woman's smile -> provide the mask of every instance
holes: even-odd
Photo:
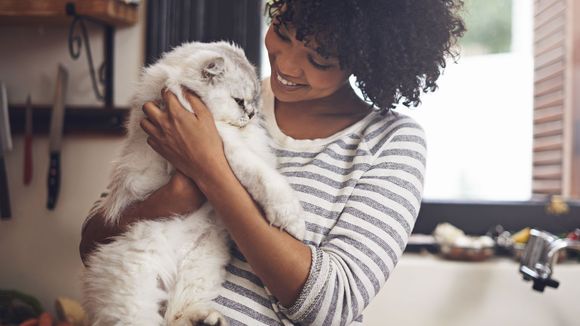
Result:
[[[287,92],[293,92],[307,87],[309,85],[294,82],[290,80],[282,74],[276,69],[273,73],[273,75],[275,75],[276,84],[280,90]]]

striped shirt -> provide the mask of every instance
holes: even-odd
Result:
[[[362,325],[362,312],[383,286],[403,252],[419,211],[423,187],[426,159],[426,145],[423,130],[413,119],[397,112],[390,112],[383,115],[373,111],[356,123],[327,138],[308,140],[296,140],[284,134],[277,125],[274,113],[274,99],[268,78],[262,83],[263,116],[265,124],[274,141],[274,148],[279,161],[278,171],[285,176],[295,191],[304,209],[304,218],[307,230],[304,241],[311,250],[312,264],[307,280],[296,302],[287,308],[279,304],[256,275],[241,253],[232,245],[232,261],[226,266],[227,276],[220,295],[213,302],[215,308],[224,314],[232,325]]]

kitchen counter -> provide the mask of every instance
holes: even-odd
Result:
[[[556,266],[552,277],[561,282],[559,289],[547,288],[543,294],[532,290],[532,283],[523,281],[519,269],[519,263],[507,257],[498,257],[482,262],[461,262],[444,260],[435,255],[405,254],[381,291],[364,313],[365,325],[372,326],[399,325],[411,326],[415,325],[428,326],[483,326],[496,325],[557,326],[580,325],[580,316],[578,312],[580,305],[580,263],[570,260]]]

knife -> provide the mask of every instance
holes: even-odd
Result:
[[[23,181],[24,185],[29,185],[31,181],[32,177],[32,137],[33,133],[32,128],[32,109],[31,98],[28,94],[25,110],[25,137],[24,160],[24,166]]]
[[[54,102],[51,118],[49,144],[50,155],[49,160],[50,164],[48,174],[48,191],[47,208],[51,210],[55,208],[59,192],[61,175],[60,174],[60,155],[65,108],[64,106],[68,79],[68,73],[65,67],[59,64]]]
[[[0,219],[10,219],[11,217],[10,199],[9,194],[8,182],[4,158],[4,154],[12,149],[12,142],[9,118],[6,87],[4,83],[0,82]]]

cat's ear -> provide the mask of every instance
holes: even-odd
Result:
[[[205,62],[202,67],[203,67],[201,73],[202,77],[208,82],[212,82],[218,80],[223,76],[225,69],[225,65],[224,58],[220,57],[213,57]]]

